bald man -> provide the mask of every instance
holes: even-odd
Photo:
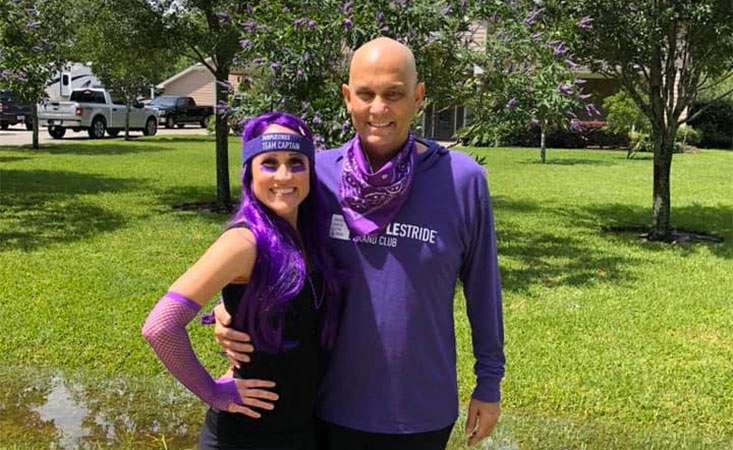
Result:
[[[317,154],[316,169],[327,190],[330,242],[335,258],[347,272],[345,305],[336,345],[329,356],[328,369],[323,380],[316,415],[322,421],[330,450],[444,450],[458,413],[455,336],[453,318],[455,285],[461,280],[472,331],[476,383],[468,409],[466,429],[469,445],[474,445],[491,433],[500,414],[500,384],[504,374],[503,333],[500,281],[493,219],[485,171],[466,154],[450,151],[431,141],[418,138],[410,130],[411,121],[421,106],[426,86],[418,80],[413,54],[406,46],[385,37],[365,43],[352,56],[348,84],[342,85],[342,93],[356,131],[354,138],[342,147]],[[223,308],[217,310],[216,336],[232,358],[245,362],[248,336],[221,325],[230,321]]]

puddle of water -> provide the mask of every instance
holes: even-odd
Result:
[[[78,448],[80,440],[88,435],[88,431],[84,426],[83,421],[89,414],[89,410],[82,404],[75,401],[71,392],[64,383],[63,379],[59,377],[53,377],[50,381],[50,391],[47,396],[45,403],[39,407],[34,407],[32,411],[38,413],[42,422],[52,422],[56,429],[60,435],[59,444],[61,448],[66,449]]]
[[[128,449],[195,448],[205,409],[199,402],[178,386],[165,380],[99,379],[95,380],[67,377],[59,373],[41,375],[34,371],[1,369],[0,374],[0,448],[21,449],[41,448],[48,449],[68,449],[103,448]]]

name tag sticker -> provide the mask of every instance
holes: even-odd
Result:
[[[331,221],[330,226],[329,236],[334,239],[345,240],[350,240],[350,235],[349,230],[345,221],[342,215],[334,214],[333,213]]]

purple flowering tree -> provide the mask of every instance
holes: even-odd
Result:
[[[216,147],[216,195],[218,207],[229,212],[232,206],[229,177],[228,154],[229,117],[230,111],[228,105],[231,92],[231,87],[228,80],[236,56],[241,52],[242,26],[235,18],[246,19],[252,12],[252,2],[232,0],[147,0],[147,4],[152,6],[157,12],[159,17],[165,21],[167,30],[166,37],[169,46],[199,62],[210,71],[216,81],[216,121],[215,125]]]
[[[73,9],[66,0],[19,0],[10,2],[0,2],[0,88],[12,89],[18,97],[32,104],[33,124],[33,149],[39,149],[37,111],[37,103],[44,98],[46,84],[71,52],[73,20],[69,13]]]
[[[715,90],[717,84],[733,77],[733,3],[729,0],[644,0],[631,3],[620,0],[576,0],[565,12],[593,23],[573,45],[581,60],[595,71],[620,80],[623,88],[650,121],[654,155],[653,177],[652,227],[648,235],[649,240],[671,241],[673,236],[671,225],[670,177],[675,138],[679,127],[693,118],[687,116],[687,111],[698,95],[708,90]],[[723,89],[717,97],[730,96],[732,89]]]
[[[538,126],[540,133],[540,159],[543,164],[546,160],[546,134],[550,129],[564,128],[580,132],[581,126],[576,113],[585,108],[586,115],[597,115],[598,111],[594,104],[585,104],[588,95],[582,92],[582,80],[576,78],[574,61],[568,45],[582,28],[590,26],[588,22],[579,23],[571,20],[551,20],[544,6],[540,7],[533,2],[479,2],[472,11],[472,17],[487,23],[486,44],[474,46],[468,53],[475,66],[467,105],[472,112],[473,122],[459,133],[462,140],[472,145],[483,144],[498,145],[511,134]]]
[[[389,36],[408,45],[415,53],[421,79],[427,83],[429,96],[455,100],[461,91],[455,88],[464,78],[469,64],[455,48],[465,44],[461,34],[468,28],[465,2],[413,0],[368,2],[338,0],[315,1],[307,0],[296,3],[276,1],[254,5],[251,15],[237,19],[243,30],[241,63],[251,68],[251,79],[232,106],[238,121],[272,108],[286,110],[303,116],[316,133],[319,147],[341,144],[353,133],[340,92],[340,85],[348,80],[348,53],[364,43],[378,36]]]

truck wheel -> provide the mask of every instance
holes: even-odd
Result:
[[[121,130],[117,129],[107,129],[107,133],[110,137],[114,138],[118,136]]]
[[[174,128],[175,124],[175,121],[173,117],[171,116],[170,116],[166,118],[166,120],[165,124],[166,128]]]
[[[32,131],[33,129],[33,123],[32,119],[30,120],[26,120],[25,123],[25,127],[27,131]]]
[[[64,136],[66,132],[66,128],[62,127],[54,126],[56,127],[49,127],[48,130],[49,135],[54,139],[62,139]]]
[[[176,124],[177,128],[182,129],[180,128],[184,128],[185,124],[183,123],[180,123]]]
[[[209,124],[209,116],[205,116],[201,119],[200,123],[201,127],[205,129],[207,129]]]
[[[154,136],[157,132],[157,120],[153,117],[152,117],[147,120],[146,125],[142,133],[146,136]]]
[[[0,129],[5,130],[7,130],[9,127],[9,123],[5,122],[1,123],[0,124]]]
[[[88,130],[89,137],[92,139],[100,139],[104,137],[106,129],[106,125],[104,119],[101,117],[96,117],[92,122],[91,126]]]

